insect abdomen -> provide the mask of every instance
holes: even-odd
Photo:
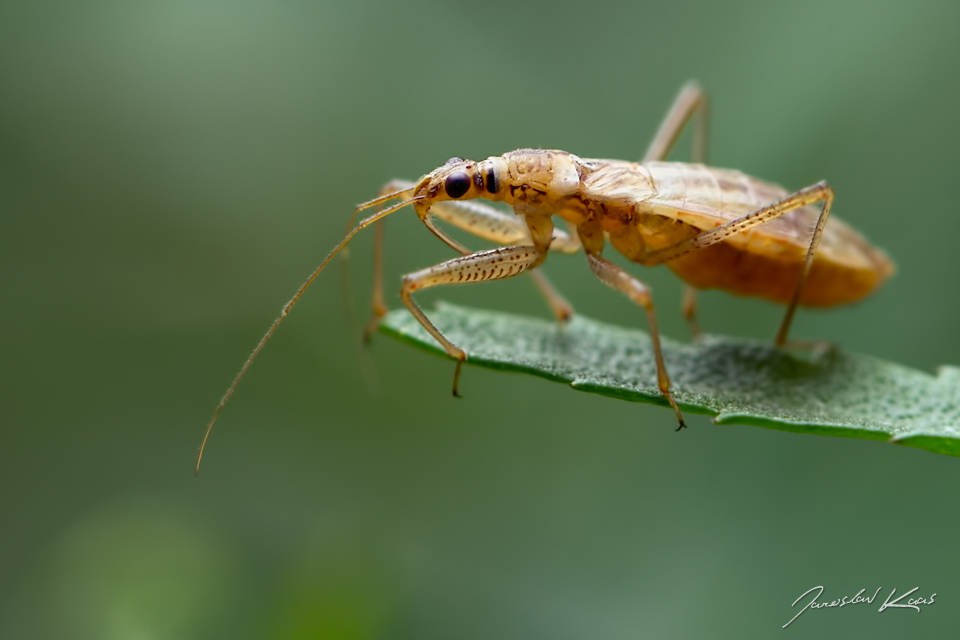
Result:
[[[739,295],[759,297],[776,302],[788,303],[795,289],[813,230],[820,212],[819,206],[804,206],[713,246],[697,250],[666,264],[682,279],[699,289],[718,288]],[[638,216],[636,224],[647,250],[660,249],[753,212],[784,198],[789,194],[785,189],[736,171],[691,164],[666,162],[645,164],[654,180],[657,195],[640,208],[646,212]],[[861,235],[832,215],[826,226],[800,301],[800,305],[822,307],[854,302],[868,295],[893,273],[893,265],[883,252],[870,245]]]
[[[686,282],[699,289],[718,288],[737,295],[758,297],[787,305],[793,295],[801,271],[802,261],[777,259],[763,254],[749,252],[727,243],[718,244],[698,250],[667,263],[668,267]],[[853,302],[871,294],[890,274],[877,268],[857,268],[823,259],[816,255],[799,302],[801,306],[826,307]]]

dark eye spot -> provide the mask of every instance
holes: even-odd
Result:
[[[498,191],[498,185],[495,170],[491,167],[487,169],[486,176],[486,188],[489,193],[494,194]]]
[[[461,162],[463,161],[463,159],[459,157],[450,157],[444,164],[444,165],[448,165]]]
[[[470,176],[462,172],[457,172],[450,175],[445,181],[445,189],[448,196],[455,199],[461,197],[469,191],[471,186],[471,180]]]

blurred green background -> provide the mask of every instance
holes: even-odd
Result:
[[[480,158],[525,146],[562,148],[586,157],[638,158],[683,81],[697,77],[712,97],[711,161],[796,188],[826,177],[838,192],[834,211],[892,254],[900,271],[873,299],[847,309],[797,314],[794,337],[822,339],[924,370],[960,361],[958,154],[960,147],[960,5],[955,0],[898,2],[442,2],[438,1],[181,2],[5,2],[0,11],[0,637],[105,639],[258,638],[589,638],[948,637],[960,626],[957,496],[960,460],[883,443],[797,435],[688,417],[691,428],[675,434],[670,411],[587,395],[532,377],[465,368],[460,402],[448,397],[452,364],[378,335],[370,351],[380,386],[366,383],[334,270],[323,274],[267,347],[217,424],[199,479],[191,468],[205,423],[241,363],[296,288],[340,238],[351,210],[392,177],[414,179],[453,155]],[[619,324],[644,326],[638,309],[594,280],[580,257],[557,255],[544,268],[582,313]],[[409,212],[389,220],[385,272],[393,307],[400,274],[452,257]],[[706,330],[767,339],[774,333],[783,308],[710,291],[700,299]],[[922,613],[867,605],[807,612],[784,631],[798,595],[824,584],[823,600],[894,588],[938,596]],[[519,280],[427,292],[421,298],[548,316],[529,281]],[[686,340],[678,282],[666,269],[635,269],[655,290],[664,334]],[[371,237],[359,237],[352,250],[352,289],[361,318],[369,295]]]

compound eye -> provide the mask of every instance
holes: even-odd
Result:
[[[470,190],[472,182],[470,176],[463,172],[457,172],[450,175],[445,181],[445,189],[448,196],[455,199],[462,197]]]

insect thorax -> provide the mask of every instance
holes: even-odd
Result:
[[[500,156],[503,162],[500,179],[500,189],[504,201],[530,213],[553,213],[566,198],[577,193],[580,188],[579,158],[567,152],[555,150],[521,149]]]

